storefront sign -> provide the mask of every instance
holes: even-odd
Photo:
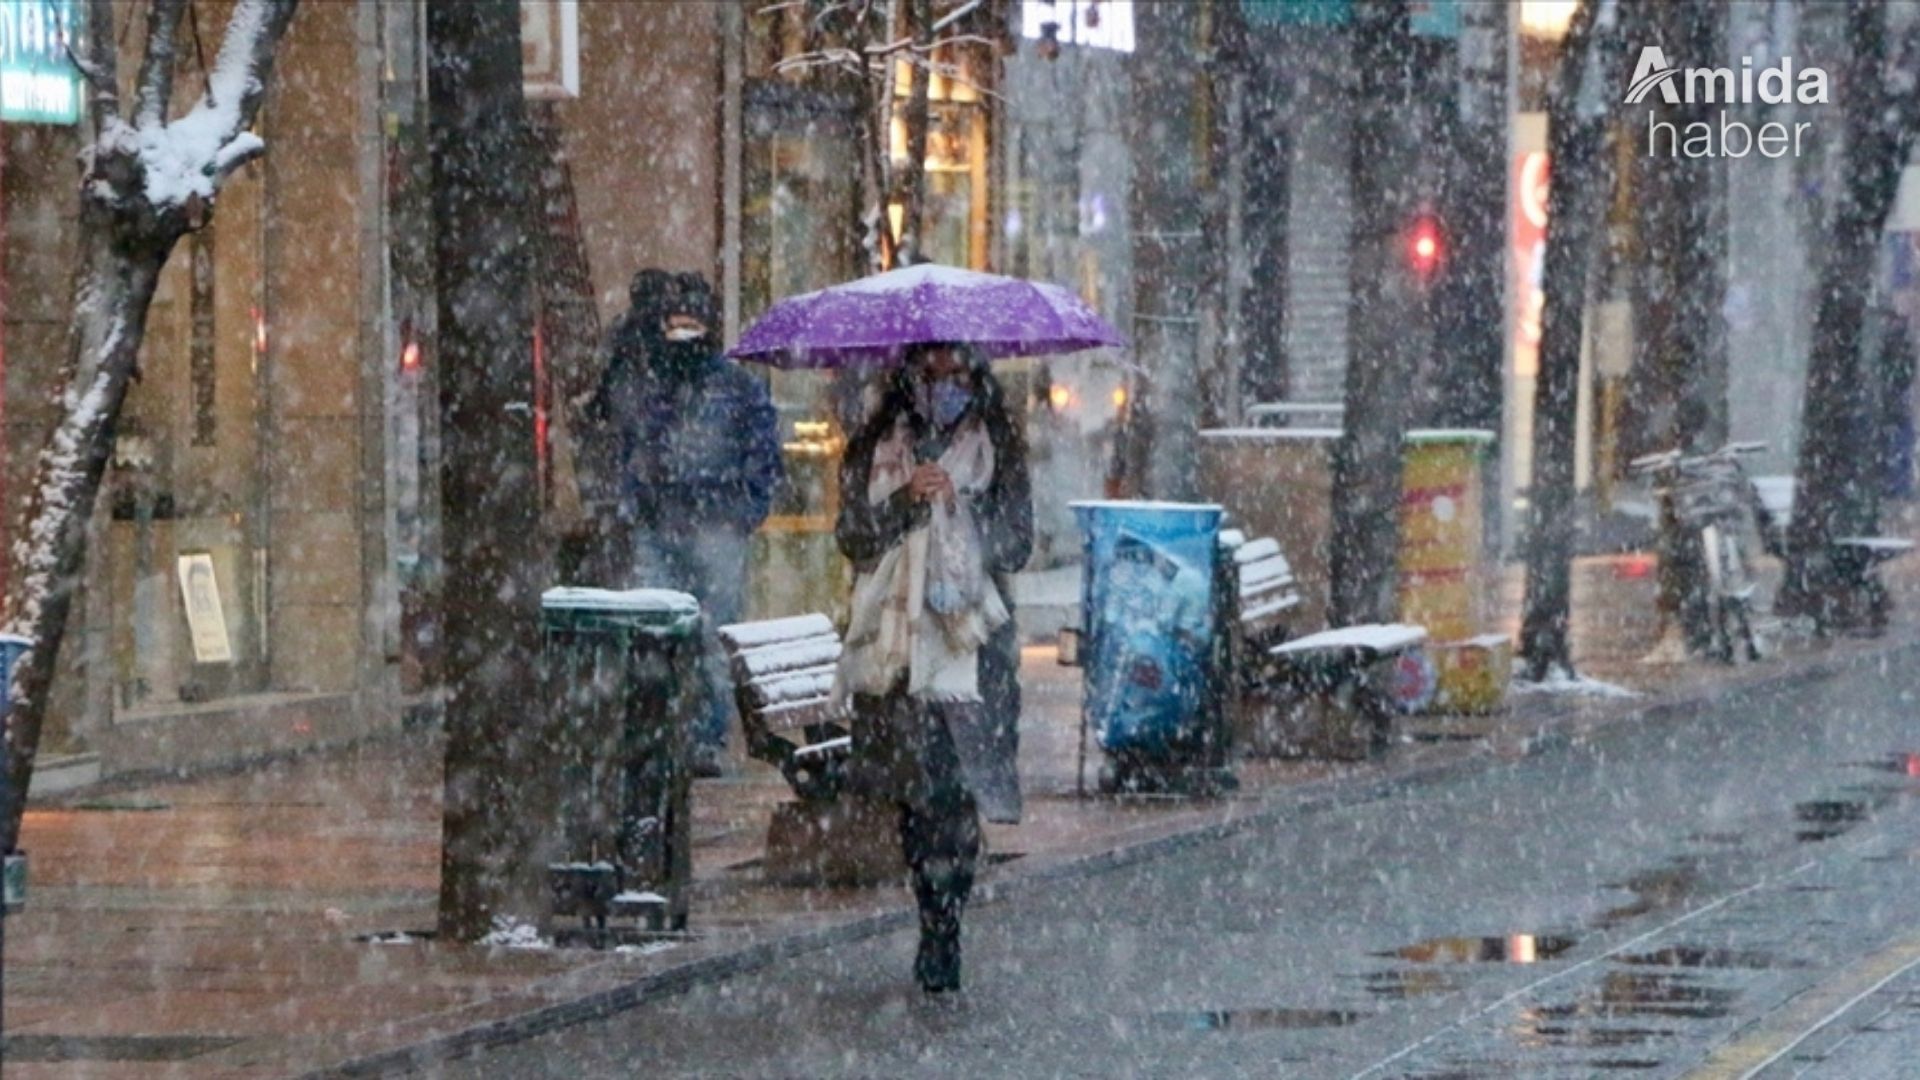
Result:
[[[1461,10],[1462,0],[1410,0],[1408,7],[1410,32],[1417,36],[1456,38],[1460,36],[1462,21]]]
[[[580,94],[578,0],[521,0],[520,9],[524,87],[527,98],[542,100],[578,98]]]
[[[231,663],[233,658],[212,556],[205,552],[182,554],[178,559],[178,572],[195,661],[199,663]]]
[[[1242,0],[1245,17],[1249,23],[1261,25],[1331,26],[1344,25],[1350,21],[1352,13],[1351,0]]]
[[[31,123],[72,124],[80,120],[82,104],[81,79],[68,50],[79,50],[84,8],[79,0],[0,0],[0,120]]]
[[[1529,151],[1517,155],[1514,162],[1511,264],[1513,268],[1514,323],[1512,338],[1512,362],[1514,375],[1528,379],[1537,373],[1544,294],[1542,281],[1548,208],[1549,160],[1545,151]]]

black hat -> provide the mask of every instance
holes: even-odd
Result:
[[[645,268],[634,274],[629,290],[630,306],[634,314],[658,318],[668,313],[671,295],[676,289],[676,274],[659,268]]]
[[[663,315],[683,314],[693,316],[710,328],[714,327],[718,319],[717,303],[712,288],[703,276],[695,272],[682,272],[674,275],[668,291],[668,299],[662,310]]]

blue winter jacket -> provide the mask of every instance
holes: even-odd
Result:
[[[643,526],[673,525],[700,528],[727,526],[749,533],[767,517],[776,488],[784,481],[778,418],[765,384],[733,361],[717,356],[685,383],[654,377],[639,364],[624,364],[608,374],[606,422],[614,439],[621,511]]]

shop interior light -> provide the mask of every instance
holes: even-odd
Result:
[[[1124,409],[1128,402],[1128,392],[1125,386],[1116,387],[1112,393],[1112,401],[1116,409]]]
[[[1048,395],[1049,403],[1055,413],[1065,412],[1072,403],[1073,395],[1067,385],[1055,384],[1049,388]]]
[[[1529,36],[1551,40],[1558,40],[1566,36],[1579,0],[1522,0],[1520,7],[1521,30]]]

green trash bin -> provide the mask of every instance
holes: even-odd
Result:
[[[704,701],[700,683],[703,648],[700,605],[687,593],[655,589],[621,591],[568,587],[543,593],[543,646],[550,746],[559,768],[558,810],[567,855],[548,867],[555,916],[580,916],[590,932],[605,936],[608,918],[644,920],[649,929],[685,929],[691,871],[689,794],[691,725]]]

